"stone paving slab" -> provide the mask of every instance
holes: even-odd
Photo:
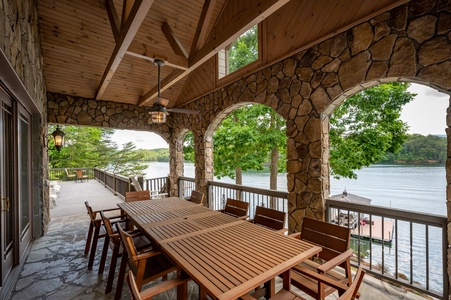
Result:
[[[35,299],[48,300],[73,299],[86,300],[103,299],[107,300],[114,299],[114,294],[116,287],[116,279],[114,283],[113,290],[108,296],[104,294],[111,252],[108,256],[104,274],[98,275],[98,267],[103,241],[99,242],[93,269],[87,270],[88,258],[84,256],[84,250],[89,222],[84,203],[87,199],[95,209],[115,207],[117,202],[122,201],[119,197],[115,196],[96,181],[92,180],[84,183],[62,182],[61,187],[61,194],[56,207],[51,212],[61,217],[53,216],[46,235],[35,240],[22,270],[18,281],[11,295],[10,300],[28,300]],[[425,299],[416,295],[382,282],[370,276],[365,276],[364,282],[361,286],[360,291],[362,296],[360,299],[370,300],[399,299]],[[158,300],[169,300],[176,299],[176,291],[174,289],[152,298]],[[189,300],[198,299],[198,286],[191,280],[189,286]],[[125,283],[122,299],[130,299],[128,287]],[[144,286],[144,288],[160,283],[157,281]],[[327,299],[336,299],[338,295],[331,295]],[[276,286],[281,287],[281,282],[278,278]]]

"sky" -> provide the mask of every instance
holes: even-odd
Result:
[[[418,133],[423,135],[434,134],[444,135],[446,126],[446,110],[449,104],[449,96],[434,89],[418,84],[411,84],[409,91],[417,95],[413,101],[404,106],[401,116],[401,119],[408,124],[410,128],[409,133]],[[168,144],[157,134],[143,131],[121,130],[116,130],[112,138],[118,145],[122,145],[133,140],[138,149],[145,149],[168,148]]]

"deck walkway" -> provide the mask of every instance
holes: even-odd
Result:
[[[89,219],[85,211],[84,201],[88,201],[96,209],[115,207],[117,203],[122,201],[120,197],[115,196],[94,179],[84,183],[66,182],[61,183],[60,195],[57,200],[57,204],[51,211],[52,220],[46,235],[35,240],[10,299],[15,300],[40,299],[44,300],[77,299],[81,300],[100,299],[114,299],[115,285],[110,295],[104,295],[104,291],[109,264],[108,257],[106,270],[102,276],[97,274],[98,259],[91,270],[87,269],[87,258],[83,255]],[[407,293],[403,290],[366,275],[360,290],[363,299],[368,300],[375,299],[379,300],[390,299],[425,299],[411,293]],[[191,281],[189,288],[189,300],[198,298],[198,289],[196,284]],[[174,291],[170,291],[153,298],[159,300],[176,299]],[[122,299],[129,299],[128,289],[125,285]],[[103,243],[99,242],[97,259],[100,257],[100,251]],[[337,295],[332,295],[326,299],[336,299]]]

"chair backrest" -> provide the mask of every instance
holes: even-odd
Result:
[[[349,249],[350,243],[350,237],[351,229],[341,226],[305,217],[303,220],[301,232],[301,239],[308,241],[321,246],[323,250],[319,253],[319,257],[327,261],[332,259]]]
[[[81,169],[78,169],[75,171],[78,179],[82,179],[83,177],[83,173]]]
[[[356,298],[357,294],[365,273],[362,268],[363,267],[359,267],[352,283],[349,287],[338,299],[339,300],[351,300]]]
[[[128,233],[118,224],[116,224],[117,230],[124,246],[127,252],[129,261],[135,261],[135,257],[139,254],[134,243],[133,237]]]
[[[257,206],[256,208],[253,223],[258,224],[271,229],[278,230],[285,228],[286,213],[277,210],[266,208],[261,206]]]
[[[140,293],[140,292],[136,284],[136,283],[133,272],[130,270],[129,270],[127,275],[126,278],[128,286],[129,286],[131,297],[134,300],[140,300],[142,299]]]
[[[96,214],[93,210],[91,206],[89,205],[88,201],[85,201],[85,205],[89,216],[92,223],[93,222],[96,220]]]
[[[107,233],[110,238],[111,241],[115,242],[119,237],[117,233],[115,233],[110,220],[104,213],[103,211],[100,211],[101,219],[102,217],[103,224]]]
[[[190,201],[195,203],[203,205],[204,199],[205,198],[204,194],[197,191],[193,190],[191,194]]]
[[[125,199],[126,202],[130,202],[144,200],[149,200],[151,199],[149,190],[142,190],[144,191],[140,191],[126,192]]]
[[[228,198],[225,205],[224,212],[239,217],[243,217],[247,215],[248,215],[249,203],[247,202],[237,200],[229,198]]]

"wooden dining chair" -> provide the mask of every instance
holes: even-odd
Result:
[[[88,268],[92,268],[94,262],[97,245],[99,239],[106,237],[106,233],[102,225],[102,220],[100,215],[100,211],[94,211],[87,201],[85,201],[85,205],[87,210],[87,212],[90,218],[90,222],[88,231],[84,253],[85,257],[90,251],[88,266]],[[109,209],[102,210],[105,212],[118,212],[113,216],[117,217],[121,217],[121,212],[119,208],[113,208]]]
[[[163,282],[159,284],[146,289],[144,291],[140,291],[136,283],[135,277],[132,271],[130,269],[126,277],[127,282],[130,290],[131,298],[134,300],[145,300],[150,299],[154,296],[170,289],[181,285],[185,285],[184,290],[184,294],[187,295],[187,282],[191,279],[189,276],[185,275],[169,280]],[[188,296],[181,298],[184,299]]]
[[[65,169],[66,176],[66,180],[71,180],[71,181],[76,179],[76,174],[70,174],[68,170],[65,168],[64,171]]]
[[[237,200],[229,198],[228,198],[225,205],[224,209],[220,210],[221,212],[244,220],[248,218],[249,217],[248,213],[249,207],[249,203],[247,202]]]
[[[255,211],[254,218],[249,220],[248,221],[261,226],[283,233],[287,232],[286,223],[286,213],[277,210],[266,208],[262,206],[257,206]]]
[[[312,297],[316,299],[322,299],[336,290],[334,287],[325,284],[317,278],[323,275],[348,286],[351,284],[351,268],[350,259],[353,253],[352,249],[349,249],[351,229],[341,226],[304,217],[300,234],[295,234],[301,239],[322,247],[322,251],[312,260],[307,260],[300,264],[292,268],[291,281],[292,284]],[[342,268],[344,272],[339,272],[334,268]]]
[[[362,281],[365,274],[364,270],[360,267],[359,267],[353,280],[349,287],[341,283],[321,274],[317,278],[323,284],[329,286],[335,290],[338,290],[341,295],[336,300],[352,300],[356,298]],[[283,288],[276,293],[270,300],[306,300],[305,298],[295,292],[291,290],[290,279],[290,270],[283,275],[284,280],[283,283]],[[257,300],[252,295],[247,294],[239,298],[243,300]]]
[[[123,254],[118,278],[115,299],[120,299],[121,297],[127,262],[130,269],[134,274],[138,291],[141,291],[142,285],[155,280],[161,277],[165,280],[167,279],[167,274],[176,270],[176,268],[160,251],[152,249],[143,249],[141,250],[136,246],[132,235],[128,233],[120,226],[116,225],[122,241],[122,244],[126,250]]]
[[[105,239],[101,260],[99,266],[99,274],[103,273],[104,268],[108,252],[108,248],[112,249],[112,254],[110,264],[105,291],[105,295],[111,292],[113,285],[114,278],[116,270],[117,260],[122,256],[124,252],[123,247],[121,242],[121,238],[119,234],[115,228],[117,226],[126,228],[129,220],[125,219],[121,219],[113,218],[106,216],[104,212],[102,211],[100,212],[102,219],[107,235]],[[145,248],[147,249],[152,247],[150,241],[143,236],[139,230],[131,230],[126,232],[134,239],[134,241],[140,249]]]
[[[138,191],[126,192],[125,198],[125,202],[129,202],[145,200],[150,200],[151,198],[150,191],[148,190],[144,190],[142,191]]]
[[[78,169],[75,171],[76,175],[76,181],[83,182],[88,180],[88,176],[83,174],[83,171],[80,169]]]
[[[188,200],[194,203],[202,205],[204,204],[205,195],[203,193],[193,190],[191,194],[191,196]]]

